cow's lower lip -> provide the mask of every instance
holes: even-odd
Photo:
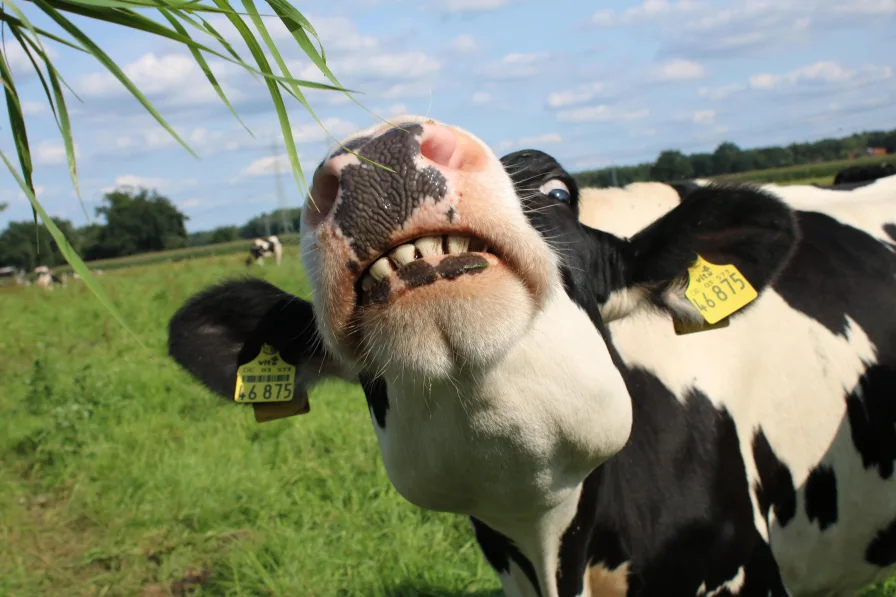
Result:
[[[461,253],[419,258],[399,268],[384,278],[366,286],[358,288],[358,305],[384,304],[409,291],[440,282],[449,282],[464,276],[480,274],[489,268],[497,265],[501,262],[494,254],[483,252],[467,252]]]

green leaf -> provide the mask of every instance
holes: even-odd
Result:
[[[7,65],[5,52],[0,52],[0,77],[3,81],[9,122],[24,180],[31,193],[33,194],[33,183],[32,174],[33,170],[24,118],[18,95],[11,72]],[[33,210],[35,224],[37,224],[37,212]]]
[[[104,52],[88,37],[77,27],[57,11],[44,0],[31,0],[58,24],[77,40],[121,82],[165,129],[181,145],[192,155],[198,158],[198,156],[180,137],[158,112],[144,95],[110,57]]]

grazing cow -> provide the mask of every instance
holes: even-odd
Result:
[[[264,258],[273,256],[277,265],[281,265],[282,255],[282,246],[277,236],[272,235],[265,239],[261,238],[255,238],[250,249],[250,254],[246,261],[247,266],[251,265],[253,261],[260,266],[264,266]]]
[[[34,269],[34,273],[38,275],[34,284],[43,289],[51,290],[54,285],[63,286],[65,281],[64,279],[52,273],[48,266],[39,266]]]
[[[838,172],[835,176],[833,183],[835,186],[852,183],[855,184],[869,183],[880,178],[896,175],[896,167],[893,163],[881,162],[882,163],[852,166]]]
[[[469,515],[478,544],[509,596],[557,597],[619,595],[845,595],[889,573],[894,563],[896,501],[888,481],[896,454],[896,430],[882,392],[893,392],[893,319],[884,300],[893,293],[896,265],[890,248],[867,234],[809,216],[801,230],[794,212],[773,195],[748,187],[700,188],[629,240],[578,223],[578,190],[572,177],[544,153],[512,154],[501,161],[476,136],[456,128],[409,116],[399,130],[378,126],[359,133],[343,144],[393,171],[379,169],[338,148],[320,164],[311,187],[315,205],[303,213],[301,243],[314,305],[257,279],[226,282],[202,291],[182,306],[169,323],[169,355],[202,383],[221,396],[233,397],[236,369],[269,343],[299,369],[298,392],[331,375],[361,382],[388,477],[404,498],[423,508]],[[726,328],[678,337],[670,320],[696,321],[702,318],[683,293],[696,253],[715,263],[733,264],[758,292],[757,300],[732,315]]]

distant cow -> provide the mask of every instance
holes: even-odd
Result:
[[[64,277],[60,277],[53,274],[48,266],[39,266],[34,269],[34,273],[38,275],[35,281],[35,285],[44,289],[52,289],[53,285],[64,286],[65,281]]]
[[[320,163],[311,186],[317,204],[302,215],[301,253],[313,304],[258,279],[234,280],[207,288],[183,305],[169,323],[169,355],[205,385],[232,402],[237,366],[253,358],[268,343],[299,370],[297,394],[329,375],[361,383],[388,477],[401,496],[420,507],[470,516],[477,543],[510,597],[848,595],[892,573],[896,564],[896,409],[892,392],[896,384],[896,252],[896,197],[883,186],[851,213],[837,199],[816,210],[790,207],[772,192],[746,185],[670,187],[684,197],[627,239],[581,224],[577,183],[552,157],[539,152],[516,152],[499,160],[484,142],[465,131],[418,117],[405,117],[398,131],[381,124],[355,134],[343,144],[390,170],[378,169],[337,147]],[[698,256],[739,270],[705,291],[723,302],[751,284],[759,296],[719,329],[677,336],[672,321],[703,322],[700,307],[685,299],[689,268]]]
[[[250,249],[250,254],[246,261],[247,266],[251,265],[254,261],[257,265],[264,266],[264,258],[273,256],[276,264],[280,266],[282,257],[282,246],[277,236],[272,235],[266,238],[255,238]]]
[[[896,167],[893,163],[882,162],[876,164],[860,165],[852,166],[838,172],[835,177],[833,183],[835,185],[839,185],[851,183],[868,183],[878,179],[896,174]]]

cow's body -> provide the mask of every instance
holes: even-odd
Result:
[[[51,290],[55,285],[64,286],[65,281],[64,277],[57,276],[46,266],[39,266],[35,268],[34,272],[37,276],[35,281],[35,285],[46,290]]]
[[[888,530],[896,511],[896,496],[889,479],[896,453],[893,409],[894,362],[892,298],[896,266],[891,247],[861,231],[849,232],[823,216],[798,216],[771,195],[750,190],[690,188],[687,200],[628,241],[578,224],[578,196],[573,179],[548,156],[510,154],[501,166],[484,144],[471,136],[430,122],[394,132],[376,126],[344,144],[402,175],[377,171],[340,149],[323,162],[312,185],[318,211],[303,214],[302,253],[316,306],[255,280],[209,289],[186,304],[171,321],[170,352],[175,359],[221,396],[232,395],[236,365],[249,360],[266,341],[300,367],[303,388],[326,374],[361,381],[389,479],[405,498],[421,507],[470,515],[478,543],[510,596],[699,595],[848,595],[892,570],[896,551]],[[712,262],[734,263],[760,293],[759,299],[730,318],[730,327],[684,336],[674,335],[671,318],[699,322],[699,312],[683,298],[682,281],[696,251]],[[870,374],[863,392],[850,396],[863,373]]]
[[[282,255],[282,245],[278,237],[272,235],[266,238],[255,238],[250,249],[250,254],[245,263],[249,265],[254,262],[260,266],[264,266],[264,259],[273,257],[277,265],[281,265]]]

